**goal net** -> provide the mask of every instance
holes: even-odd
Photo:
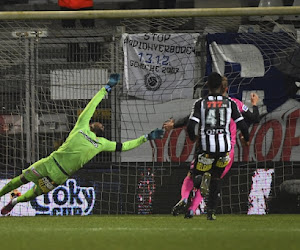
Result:
[[[47,156],[62,144],[75,124],[79,115],[91,99],[105,84],[110,73],[117,72],[121,74],[121,82],[111,93],[102,100],[92,118],[104,125],[106,139],[122,142],[136,138],[162,126],[163,122],[171,118],[178,119],[189,115],[194,101],[208,93],[205,86],[206,76],[213,70],[228,78],[230,96],[240,99],[251,109],[250,93],[255,92],[260,96],[259,108],[261,116],[260,123],[249,126],[251,146],[243,147],[238,136],[233,167],[224,179],[219,209],[221,213],[239,213],[262,214],[278,210],[281,194],[281,185],[288,180],[300,178],[299,114],[300,50],[299,41],[300,19],[295,15],[261,16],[183,17],[135,18],[95,19],[95,26],[77,19],[73,27],[58,19],[44,20],[1,20],[0,28],[0,188],[36,161]],[[169,213],[171,208],[180,198],[180,186],[189,168],[189,162],[194,158],[194,144],[189,140],[184,127],[167,132],[162,140],[148,142],[131,151],[119,153],[102,152],[65,183],[46,195],[41,196],[30,202],[18,204],[12,212],[12,216],[45,214],[50,215],[130,214]],[[0,199],[1,208],[12,198],[8,194]],[[29,183],[18,190],[23,193],[33,186]],[[296,205],[297,192],[292,194]],[[206,212],[202,203],[201,212]]]

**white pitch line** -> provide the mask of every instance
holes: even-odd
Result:
[[[201,227],[185,228],[141,228],[119,227],[103,227],[87,228],[81,227],[83,228],[48,228],[42,227],[38,228],[34,227],[35,228],[30,228],[30,230],[27,228],[12,228],[12,231],[17,232],[28,232],[28,229],[31,233],[32,231],[43,232],[64,232],[87,231],[91,232],[110,231],[149,231],[153,232],[158,231],[173,231],[177,232],[190,231],[205,231],[209,232],[216,231],[224,231],[224,232],[228,231],[228,228],[205,228]],[[263,232],[300,232],[300,228],[289,229],[271,228],[247,229],[249,228],[241,228],[234,230],[230,229],[231,232],[235,231],[252,232],[262,231]],[[1,230],[9,231],[9,228],[5,227],[0,227],[0,231]]]

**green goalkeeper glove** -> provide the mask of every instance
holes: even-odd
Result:
[[[152,131],[148,134],[145,135],[146,139],[149,140],[162,139],[164,135],[164,131],[165,130],[161,129],[156,128],[156,129]]]

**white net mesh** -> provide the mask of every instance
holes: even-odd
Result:
[[[297,40],[298,21],[284,20],[283,16],[276,20],[250,20],[245,17],[193,18],[125,19],[106,21],[97,19],[94,27],[84,27],[78,20],[75,28],[63,28],[60,21],[2,21],[0,25],[0,90],[1,94],[0,129],[0,162],[1,186],[35,161],[47,156],[63,142],[87,103],[105,83],[110,72],[118,72],[122,75],[121,84],[114,89],[110,96],[101,102],[91,120],[103,122],[105,129],[105,137],[114,141],[125,141],[149,132],[171,117],[177,119],[190,113],[194,100],[206,94],[205,82],[207,73],[217,71],[229,79],[229,94],[243,100],[248,106],[249,93],[256,90],[261,100],[259,104],[260,111],[263,116],[260,123],[250,127],[251,144],[248,149],[242,147],[238,140],[235,159],[240,168],[234,167],[224,183],[220,208],[222,212],[244,213],[248,211],[248,197],[251,192],[252,177],[257,169],[274,169],[270,193],[261,197],[276,197],[280,184],[294,174],[295,162],[299,162],[299,100],[297,91],[299,78],[299,44]],[[186,165],[193,159],[194,145],[187,137],[184,129],[178,129],[166,134],[163,140],[145,144],[138,148],[122,154],[104,152],[95,157],[89,164],[61,188],[30,203],[18,205],[13,215],[28,214],[65,214],[138,213],[168,212],[179,195],[180,185],[187,169]],[[1,198],[1,205],[5,204],[10,197]],[[255,190],[261,195],[263,188]]]

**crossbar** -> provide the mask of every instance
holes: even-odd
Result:
[[[300,15],[300,6],[286,6],[284,7],[255,7],[233,8],[195,8],[173,9],[145,9],[123,10],[100,10],[78,11],[4,11],[0,12],[0,20],[38,20],[61,19],[110,19],[133,18],[165,18],[188,17],[199,17],[246,16],[257,16],[280,15]]]

